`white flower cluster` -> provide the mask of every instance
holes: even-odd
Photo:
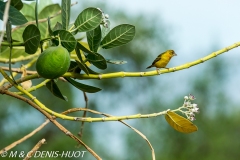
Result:
[[[99,8],[97,8],[98,10],[102,12],[102,20],[101,24],[106,28],[110,27],[109,26],[109,15],[108,14],[104,14],[104,12]]]
[[[199,109],[197,104],[191,102],[196,99],[195,96],[194,96],[190,94],[188,95],[190,96],[185,96],[184,99],[184,103],[182,108],[185,108],[186,110],[182,112],[187,116],[188,119],[192,121],[195,120],[196,120],[195,117],[195,113],[199,113]]]

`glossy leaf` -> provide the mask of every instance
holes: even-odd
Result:
[[[63,95],[62,94],[56,83],[55,84],[54,80],[52,80],[46,83],[46,87],[51,91],[51,93],[57,97],[66,101],[68,101],[67,97]]]
[[[70,52],[74,50],[77,44],[77,42],[74,36],[69,32],[65,30],[56,30],[58,31],[54,31],[53,33],[56,37],[58,34],[61,40],[61,44]]]
[[[28,21],[32,21],[35,20],[34,15],[34,11],[35,13],[34,8],[34,7],[29,4],[24,3],[23,6],[22,10],[21,8],[21,13],[25,16]]]
[[[81,70],[78,65],[77,62],[73,61],[70,62],[70,68],[69,66],[68,72],[80,73],[81,71]]]
[[[94,93],[102,90],[99,88],[87,85],[77,82],[68,77],[64,77],[67,81],[77,88],[83,91],[83,92]]]
[[[89,68],[87,68],[90,75],[91,74],[101,74],[99,73],[94,71]]]
[[[25,57],[30,55],[28,54],[24,51],[25,49],[25,47],[21,47],[23,46],[19,47],[13,47],[11,53],[12,51],[12,57],[11,55],[12,59],[13,59],[21,57]],[[9,62],[10,53],[10,49],[9,47],[1,46],[1,57],[2,61],[7,62]]]
[[[127,24],[124,24],[117,26],[110,31],[103,39],[101,43],[101,47],[105,49],[107,49],[115,47],[122,45],[123,45],[129,42],[134,38],[135,34],[135,26]]]
[[[126,61],[120,60],[116,60],[106,59],[107,64],[108,63],[120,65],[122,64],[126,64],[128,62]]]
[[[69,22],[70,18],[70,14],[71,0],[62,0],[61,10],[62,12],[61,11],[62,23],[63,29],[66,30],[68,29]]]
[[[53,31],[60,30],[62,30],[63,27],[61,23],[57,22],[53,29]]]
[[[15,8],[14,7],[10,5],[9,10],[9,20],[10,20],[12,25],[20,25],[24,24],[28,22],[24,15]],[[0,2],[0,19],[3,20],[3,17],[6,3],[1,1]]]
[[[60,8],[59,4],[52,4],[50,5],[49,5],[43,8],[41,12],[39,13],[38,17],[39,19],[43,19],[48,17],[55,16],[52,18],[51,19],[51,24],[54,25],[58,22],[61,22],[61,15],[54,16],[54,15],[61,10],[61,6]],[[39,23],[39,29],[41,34],[41,38],[45,38],[49,37],[47,22],[41,22],[43,23]],[[40,7],[39,5],[39,9],[40,11]],[[47,0],[46,3],[48,3]],[[55,26],[50,26],[53,27]]]
[[[94,29],[99,26],[102,20],[102,12],[96,8],[87,8],[81,12],[78,16],[74,23],[75,27],[77,28],[79,32],[86,32]]]
[[[25,52],[29,54],[34,54],[37,50],[40,43],[40,32],[39,30],[35,25],[31,24],[27,26],[24,31],[22,36],[23,36],[24,43],[25,47]]]
[[[77,45],[78,49],[79,49],[86,53],[91,54],[95,54],[93,52],[89,50],[80,43],[78,41]]]
[[[23,4],[21,0],[11,0],[11,1],[10,5],[16,8],[17,10],[21,10],[23,8]]]
[[[85,34],[87,34],[87,39],[89,46],[90,50],[94,52],[97,52],[100,45],[101,39],[101,29],[99,25],[98,27],[93,30],[89,31]]]
[[[38,23],[39,25],[38,20],[38,0],[36,0],[35,7],[35,20],[37,28],[39,26]]]
[[[106,61],[103,56],[97,53],[93,53],[95,54],[89,54],[87,55],[87,59],[95,66],[100,69],[106,69],[107,67],[107,65]]]
[[[48,24],[47,22],[49,35],[50,36],[54,35],[53,34],[53,32],[51,28],[51,21],[49,17],[48,18]]]
[[[198,130],[197,126],[192,123],[192,122],[185,118],[179,115],[174,112],[170,111],[168,111],[166,115],[165,113],[165,118],[167,122],[168,122],[170,126],[174,128],[176,130],[183,133],[190,133],[194,132]]]
[[[83,63],[82,63],[78,61],[76,61],[77,64],[79,68],[83,70],[88,76],[89,74],[88,67]]]
[[[53,1],[51,0],[39,0],[38,5],[38,9],[40,14],[43,10],[44,9],[48,6],[53,4]],[[35,5],[34,3],[36,2],[34,2],[30,4]]]

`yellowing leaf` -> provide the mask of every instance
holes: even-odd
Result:
[[[89,47],[87,43],[85,42],[78,41],[80,42],[78,43],[81,43],[85,48],[89,49]],[[86,59],[86,58],[82,50],[80,50],[81,56],[83,61],[87,60]],[[89,61],[86,61],[85,63],[88,67],[91,66],[91,62],[90,64]],[[71,53],[71,54],[76,55],[76,51],[74,49]]]
[[[176,130],[183,133],[190,133],[194,132],[198,130],[197,126],[192,123],[192,122],[185,118],[179,115],[174,112],[170,111],[169,110],[165,116],[166,121],[168,122],[170,126],[171,126]]]

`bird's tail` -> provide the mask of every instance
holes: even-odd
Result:
[[[149,66],[145,69],[148,69],[154,66],[152,65]]]

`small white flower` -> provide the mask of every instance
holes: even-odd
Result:
[[[196,118],[192,116],[192,117],[189,118],[191,122],[192,121],[196,120]]]
[[[105,18],[108,19],[109,19],[109,15],[107,14],[105,14]]]
[[[188,96],[184,96],[184,99],[187,100],[188,100]]]
[[[191,100],[195,100],[196,99],[195,96],[194,96],[191,94],[189,94],[189,99]]]
[[[187,101],[185,103],[184,101],[184,106],[189,107],[191,104],[191,102]]]
[[[192,103],[193,108],[198,108],[198,105],[194,103],[193,105]]]
[[[192,112],[191,112],[188,114],[192,117],[195,117],[195,114]]]

